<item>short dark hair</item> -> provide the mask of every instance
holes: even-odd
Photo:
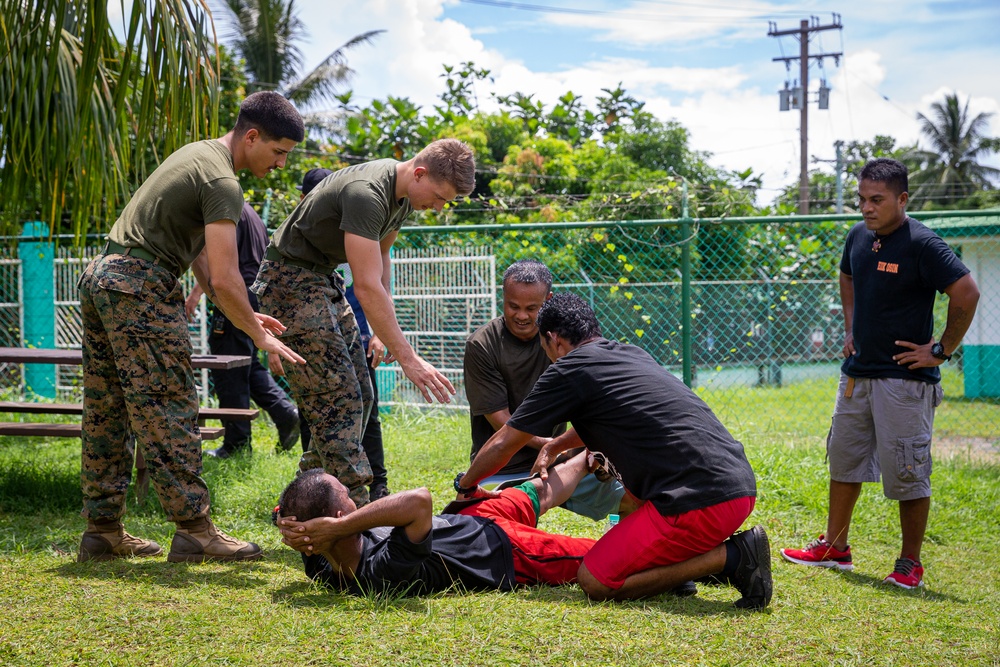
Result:
[[[338,509],[342,509],[341,500],[338,495],[336,486],[327,479],[323,468],[316,468],[299,473],[285,489],[282,493],[280,498],[278,515],[282,517],[294,517],[299,521],[304,521],[323,516],[335,516]]]
[[[296,187],[305,195],[312,191],[317,185],[334,171],[324,168],[313,168],[306,172],[300,185]]]
[[[551,290],[553,279],[552,273],[545,264],[538,260],[534,259],[522,259],[516,261],[507,268],[504,273],[502,283],[505,288],[509,281],[525,284],[545,284],[547,292]]]
[[[241,104],[235,127],[233,128],[234,134],[241,135],[252,129],[257,129],[265,139],[271,141],[285,139],[291,139],[297,143],[303,141],[305,132],[303,120],[293,105],[282,94],[272,91],[259,91],[246,97]]]
[[[537,324],[540,332],[543,336],[552,331],[568,341],[571,345],[576,345],[590,339],[601,336],[600,327],[595,314],[588,304],[582,298],[572,293],[558,293],[543,304],[538,313]]]
[[[883,183],[898,196],[903,193],[908,191],[908,171],[905,165],[896,160],[888,158],[878,158],[868,161],[860,172],[859,181],[866,180]]]
[[[418,153],[414,159],[414,165],[425,167],[429,175],[436,181],[443,181],[452,185],[456,190],[457,195],[470,195],[475,188],[475,160],[471,148],[460,140],[449,138],[434,141]]]

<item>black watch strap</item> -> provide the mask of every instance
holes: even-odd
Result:
[[[459,472],[456,476],[454,480],[454,488],[457,493],[464,495],[468,495],[472,493],[478,486],[474,486],[469,488],[462,487],[460,484],[460,480],[465,476],[465,472]]]
[[[946,361],[951,361],[952,355],[945,354],[943,344],[936,342],[931,347],[931,353],[933,357]]]

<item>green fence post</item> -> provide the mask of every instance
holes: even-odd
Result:
[[[22,335],[23,345],[28,347],[55,348],[54,262],[54,244],[47,240],[49,233],[48,225],[43,222],[27,222],[17,248],[21,264],[23,330]],[[54,365],[40,364],[25,364],[24,378],[27,393],[46,398],[56,398],[56,371]]]
[[[691,227],[688,206],[688,190],[687,179],[682,179],[682,219],[681,232],[683,241],[682,252],[681,278],[682,282],[682,312],[681,316],[682,350],[682,377],[686,386],[693,387],[692,332],[693,327],[691,297]]]

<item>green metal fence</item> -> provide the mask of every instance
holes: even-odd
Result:
[[[607,337],[639,345],[698,392],[740,438],[822,439],[828,428],[838,380],[843,331],[837,276],[844,238],[856,215],[711,219],[697,218],[611,222],[406,227],[394,248],[399,286],[395,298],[398,319],[419,353],[449,376],[459,389],[453,407],[465,408],[460,364],[464,337],[497,313],[502,273],[516,258],[536,258],[546,262],[555,275],[555,290],[573,290],[591,303]],[[973,325],[951,363],[942,366],[946,399],[936,418],[936,442],[967,450],[1000,449],[1000,211],[914,213],[948,241],[971,269],[983,295]],[[6,345],[22,344],[21,297],[41,284],[22,265],[11,247],[0,250],[0,336]],[[421,404],[419,395],[392,364],[378,370],[382,404]],[[0,368],[0,388],[20,385],[19,369]],[[943,331],[948,299],[938,298],[936,333]],[[76,296],[55,296],[61,308],[72,314]],[[58,346],[78,346],[79,341],[58,336]],[[74,320],[61,311],[57,320],[71,324]],[[75,275],[56,283],[75,286]]]
[[[396,244],[399,251],[452,254],[464,246],[494,255],[497,287],[504,269],[517,258],[535,258],[546,262],[556,276],[554,289],[575,291],[592,304],[606,337],[639,345],[703,396],[736,434],[794,438],[824,436],[832,413],[843,343],[843,323],[837,278],[845,234],[858,217],[842,215],[769,218],[695,219],[542,224],[404,227]],[[945,237],[969,264],[983,294],[974,326],[952,362],[942,367],[946,401],[937,416],[936,437],[961,448],[1000,444],[1000,211],[915,214]],[[454,359],[434,358],[434,350],[417,350],[436,365],[454,366]],[[937,335],[943,330],[947,298],[939,296]]]

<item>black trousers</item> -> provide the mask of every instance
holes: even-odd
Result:
[[[373,393],[373,405],[366,424],[361,444],[369,461],[373,476],[372,486],[379,484],[387,484],[387,472],[385,464],[381,425],[379,418],[379,400],[378,387],[376,381],[376,371],[370,366],[371,356],[367,358]],[[308,423],[300,413],[300,435],[303,451],[308,451],[311,439],[311,434]]]
[[[219,309],[215,309],[210,322],[209,346],[212,353],[218,355],[238,355],[251,357],[251,365],[225,370],[211,370],[211,376],[221,408],[249,408],[251,399],[268,414],[276,425],[285,425],[297,418],[294,404],[287,395],[277,384],[267,368],[260,363],[257,349],[249,336],[226,319]],[[222,420],[225,429],[224,444],[229,450],[251,444],[251,421]],[[248,291],[251,305],[256,313],[258,307],[256,295]]]

